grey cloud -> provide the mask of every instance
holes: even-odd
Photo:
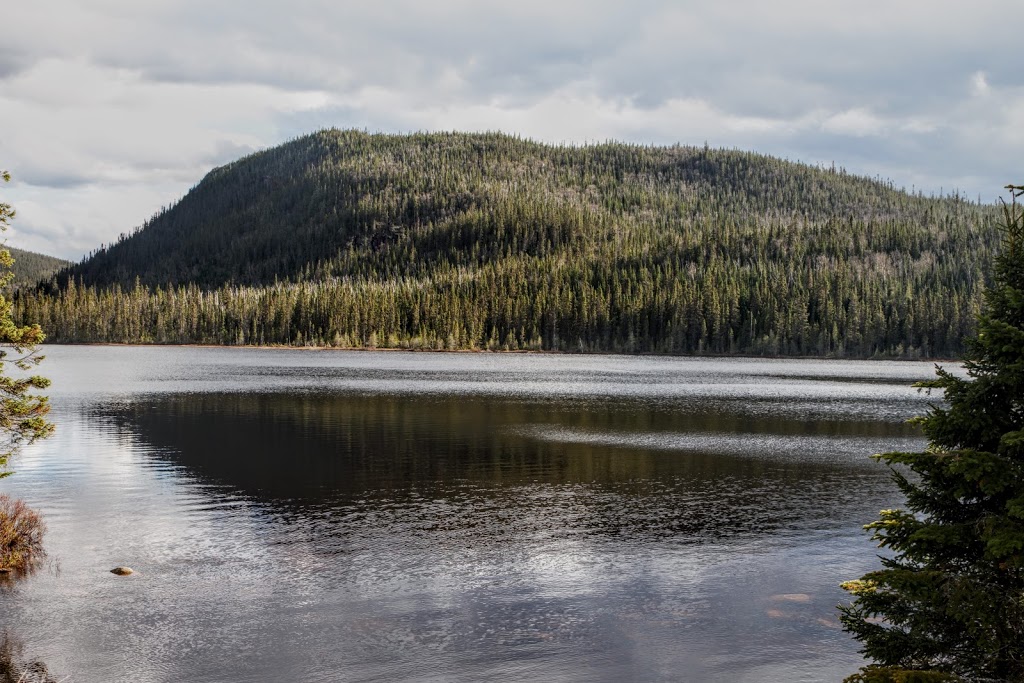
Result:
[[[68,189],[83,186],[95,182],[95,178],[80,174],[69,172],[62,172],[45,168],[34,168],[30,166],[21,165],[18,169],[18,180],[27,184],[50,189]]]
[[[276,13],[273,5],[253,5],[242,17],[233,12],[228,16],[186,4],[174,17],[161,17],[160,25],[151,22],[92,49],[92,58],[105,65],[141,70],[148,78],[170,82],[259,82],[283,88],[336,88],[378,84],[401,85],[414,88],[454,69],[485,97],[509,84],[540,90],[557,84],[561,79],[543,76],[553,71],[573,79],[586,74],[597,55],[612,53],[615,44],[628,36],[631,17],[620,10],[617,17],[609,17],[580,4],[562,17],[551,11],[548,21],[520,10],[503,12],[474,5],[461,6],[442,3],[408,3],[404,6],[388,3],[386,10],[369,6],[354,10],[334,5],[318,8],[316,20],[293,11]],[[153,40],[151,33],[160,34],[164,40]]]
[[[256,147],[246,144],[240,144],[227,140],[219,140],[209,152],[201,157],[201,164],[206,165],[217,166],[225,164],[257,151]]]
[[[5,46],[0,46],[0,81],[20,73],[30,65],[30,58],[26,55],[18,51],[9,48]]]
[[[423,89],[431,93],[447,73],[457,74],[465,83],[464,91],[444,93],[455,102],[507,97],[517,101],[539,97],[568,83],[588,79],[602,96],[631,96],[640,106],[656,106],[673,97],[703,97],[744,115],[787,114],[806,106],[866,104],[903,111],[959,96],[958,78],[980,68],[991,68],[1016,53],[1012,16],[999,16],[997,3],[982,3],[971,12],[997,21],[986,27],[984,40],[951,39],[947,29],[930,35],[927,14],[889,29],[883,11],[874,26],[847,28],[808,11],[802,3],[779,4],[778,32],[763,31],[758,14],[695,7],[680,13],[672,3],[647,2],[639,5],[529,3],[503,8],[470,2],[364,4],[311,3],[287,8],[276,3],[250,3],[245,13],[220,3],[179,3],[162,15],[137,16],[132,25],[114,23],[110,39],[92,47],[90,54],[102,64],[140,70],[146,77],[163,82],[262,83],[285,89],[321,89],[344,93],[369,85],[400,89],[412,96]]]
[[[95,212],[120,203],[101,199],[105,181],[152,197],[156,187],[175,189],[168,203],[215,165],[317,128],[336,126],[388,131],[459,127],[497,129],[552,141],[621,138],[641,142],[679,142],[744,148],[812,162],[835,163],[868,176],[892,177],[897,185],[928,184],[926,192],[965,183],[967,191],[999,190],[1024,148],[1024,85],[1024,54],[1018,49],[1024,6],[1014,0],[980,0],[975,3],[870,0],[848,5],[801,0],[702,3],[527,0],[501,4],[464,0],[369,2],[298,1],[289,5],[259,0],[245,5],[207,0],[146,3],[122,0],[88,3],[54,0],[44,4],[19,3],[5,15],[12,36],[0,51],[0,101],[10,142],[0,152],[23,181],[55,193],[89,187]],[[67,219],[99,244],[149,217],[115,207],[82,223]],[[984,73],[985,93],[971,90]],[[95,80],[72,88],[79,77]]]

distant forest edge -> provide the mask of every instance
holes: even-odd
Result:
[[[385,135],[326,129],[213,170],[176,205],[35,289],[21,289],[15,300],[17,319],[41,323],[52,342],[200,343],[398,348],[539,350],[877,357],[956,357],[972,328],[998,239],[995,208],[957,196],[932,198],[900,191],[893,184],[745,152],[681,146],[651,147],[614,143],[578,147],[546,145],[498,133]]]

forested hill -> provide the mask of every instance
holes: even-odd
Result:
[[[49,279],[57,272],[72,265],[70,261],[51,256],[45,255],[8,246],[5,246],[14,260],[12,286],[16,288],[34,286],[42,280]]]
[[[131,234],[60,274],[52,290],[19,298],[19,311],[59,340],[316,344],[375,346],[842,355],[954,355],[980,303],[981,282],[997,242],[993,209],[958,197],[935,199],[909,195],[886,183],[739,151],[612,144],[577,147],[544,145],[501,134],[373,135],[329,129],[214,169],[184,198]]]

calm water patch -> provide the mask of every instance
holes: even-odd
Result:
[[[874,567],[874,550],[860,526],[899,501],[885,470],[866,457],[880,450],[920,448],[923,440],[903,422],[935,400],[908,386],[934,374],[930,363],[814,361],[111,347],[48,347],[44,373],[52,377],[56,437],[25,450],[0,490],[23,497],[47,516],[50,563],[30,579],[0,590],[0,628],[24,644],[26,654],[75,681],[623,681],[836,681],[860,665],[855,645],[837,626],[838,583]],[[122,579],[107,573],[114,565],[131,565],[138,573]]]

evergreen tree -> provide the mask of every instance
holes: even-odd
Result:
[[[893,477],[906,498],[907,510],[882,510],[881,519],[867,526],[880,546],[894,552],[882,560],[883,568],[843,585],[854,597],[852,604],[841,606],[843,627],[864,645],[863,653],[876,662],[848,681],[894,681],[963,680],[1024,681],[1024,215],[1016,202],[1024,187],[1008,185],[1013,201],[1004,207],[1003,248],[996,260],[994,281],[986,294],[986,307],[964,361],[967,379],[940,368],[936,378],[919,386],[944,390],[945,406],[936,406],[918,420],[930,442],[924,453],[893,452],[875,456],[893,468]]]
[[[8,475],[6,468],[9,457],[19,445],[44,437],[52,432],[54,426],[45,419],[49,406],[47,397],[29,393],[34,389],[45,389],[51,382],[42,376],[9,376],[3,373],[6,366],[12,364],[21,371],[27,371],[43,360],[36,348],[45,338],[38,324],[17,325],[12,317],[13,305],[2,290],[8,286],[14,276],[11,270],[13,260],[8,249],[0,248],[0,267],[4,272],[0,276],[0,478]],[[6,230],[15,213],[10,204],[0,202],[0,231]],[[8,171],[1,171],[0,176],[5,183],[11,179]]]

